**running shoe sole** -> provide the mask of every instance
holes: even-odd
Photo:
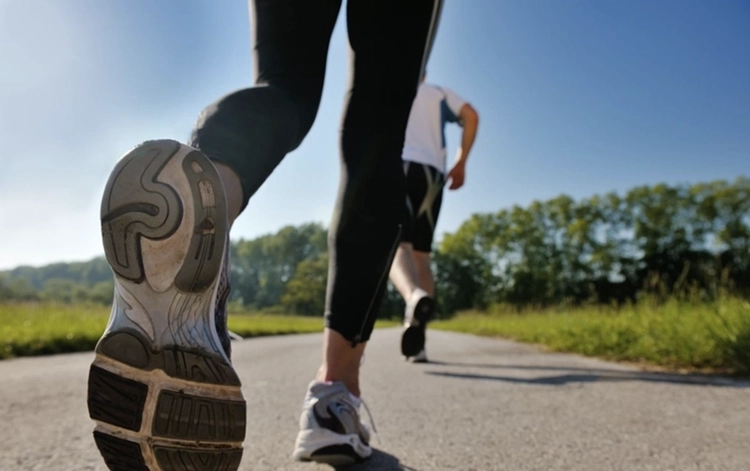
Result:
[[[409,320],[402,334],[401,345],[401,350],[404,357],[413,357],[423,350],[425,346],[426,334],[425,336],[426,325],[431,319],[433,315],[435,307],[434,301],[431,297],[425,296],[420,299],[417,303],[412,314],[412,319]]]
[[[241,391],[241,383],[221,345],[214,321],[214,304],[227,241],[226,201],[220,177],[212,163],[200,152],[174,141],[149,141],[135,148],[118,163],[106,185],[101,208],[102,236],[106,257],[114,273],[115,297],[109,323],[96,348],[88,379],[88,411],[95,424],[94,441],[111,471],[235,471],[240,465],[246,422],[246,406]]]

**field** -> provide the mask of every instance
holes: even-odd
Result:
[[[711,303],[692,303],[674,300],[661,304],[647,302],[619,309],[595,307],[510,313],[499,310],[488,312],[464,312],[451,319],[433,322],[430,328],[513,339],[523,342],[538,344],[555,351],[571,352],[614,360],[635,362],[674,369],[742,374],[750,374],[750,302],[728,297]],[[0,304],[0,359],[16,357],[92,350],[106,325],[110,308],[99,305],[75,305],[32,303]],[[318,332],[323,328],[322,317],[306,317],[239,312],[230,314],[229,329],[243,337]],[[395,326],[396,322],[379,320],[377,327]]]
[[[93,350],[107,323],[110,308],[102,305],[75,305],[34,303],[0,304],[0,359],[15,357],[83,351]],[[323,327],[322,317],[308,317],[258,314],[242,312],[230,314],[229,321],[230,330],[244,337],[314,332],[320,332]],[[393,323],[379,322],[378,326],[394,325]]]
[[[488,313],[466,312],[452,319],[433,323],[432,328],[490,336],[502,337],[542,345],[554,351],[564,351],[609,359],[642,363],[670,368],[744,374],[750,373],[750,303],[734,298],[724,298],[718,301],[707,303],[696,303],[674,300],[661,304],[646,302],[619,309],[595,307],[565,310],[561,309],[520,313]]]

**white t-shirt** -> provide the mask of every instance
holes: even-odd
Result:
[[[402,155],[403,160],[426,164],[435,167],[444,174],[446,173],[446,146],[444,129],[445,123],[458,122],[458,114],[466,101],[450,90],[421,82],[416,97],[413,103],[407,126],[405,142]]]

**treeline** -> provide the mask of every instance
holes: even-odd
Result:
[[[69,303],[78,303],[87,302],[107,304],[111,303],[113,292],[112,272],[104,257],[99,257],[90,261],[70,263],[56,263],[37,268],[24,266],[0,273],[0,301],[51,301]]]
[[[456,233],[444,236],[437,259],[439,284],[444,308],[451,311],[503,303],[515,306],[594,302],[606,303],[634,301],[645,292],[657,297],[686,294],[710,298],[725,289],[742,296],[750,295],[750,178],[739,178],[734,182],[719,181],[689,185],[660,185],[636,187],[623,196],[613,193],[576,201],[564,195],[545,202],[535,202],[524,208],[517,206],[491,214],[474,214]]]
[[[322,225],[313,223],[299,226],[288,226],[275,233],[248,240],[233,241],[231,245],[231,265],[230,281],[232,288],[230,302],[247,310],[308,315],[319,315],[323,312],[327,274],[327,231]],[[103,256],[87,262],[73,263],[58,263],[41,267],[21,267],[0,273],[0,301],[52,301],[66,303],[93,303],[110,304],[113,296],[112,271]],[[389,288],[380,316],[388,318],[401,315],[403,306],[397,293]]]
[[[709,298],[726,289],[744,297],[750,295],[750,179],[740,178],[733,182],[720,181],[690,185],[656,185],[635,188],[623,195],[612,193],[576,201],[566,196],[502,210],[495,214],[474,214],[454,234],[446,234],[434,254],[437,296],[441,315],[446,316],[460,309],[481,308],[500,303],[519,307],[587,303],[620,303],[637,300],[640,295],[668,296],[682,292]],[[239,240],[231,243],[231,302],[249,309],[313,315],[323,312],[327,274],[327,231],[320,223],[285,227],[276,233],[249,240]],[[51,265],[39,268],[24,267],[0,274],[0,301],[47,299],[68,302],[88,301],[110,303],[112,295],[111,271],[102,257],[86,263]],[[400,317],[404,304],[390,285],[380,317]]]
[[[231,272],[230,281],[232,288],[230,301],[240,304],[251,310],[318,316],[324,311],[328,268],[327,231],[322,225],[312,223],[299,226],[287,226],[276,233],[249,240],[241,240],[231,243]],[[383,318],[391,318],[403,315],[403,304],[397,292],[389,285],[379,316]]]

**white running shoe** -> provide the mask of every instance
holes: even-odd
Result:
[[[225,259],[228,236],[226,200],[221,179],[212,163],[199,151],[174,141],[148,141],[132,150],[117,164],[106,185],[101,207],[101,225],[105,254],[114,273],[115,285],[114,303],[108,325],[96,348],[88,379],[88,408],[90,416],[96,423],[94,438],[108,468],[113,471],[202,470],[235,471],[240,466],[246,421],[246,406],[241,391],[241,384],[217,331],[226,319],[216,317],[217,293]]]
[[[369,444],[370,432],[360,419],[359,406],[364,402],[349,393],[345,385],[340,382],[329,383],[313,381],[308,388],[300,420],[300,431],[296,440],[293,458],[299,461],[312,461],[337,466],[349,465],[367,458],[371,455],[372,449]]]

